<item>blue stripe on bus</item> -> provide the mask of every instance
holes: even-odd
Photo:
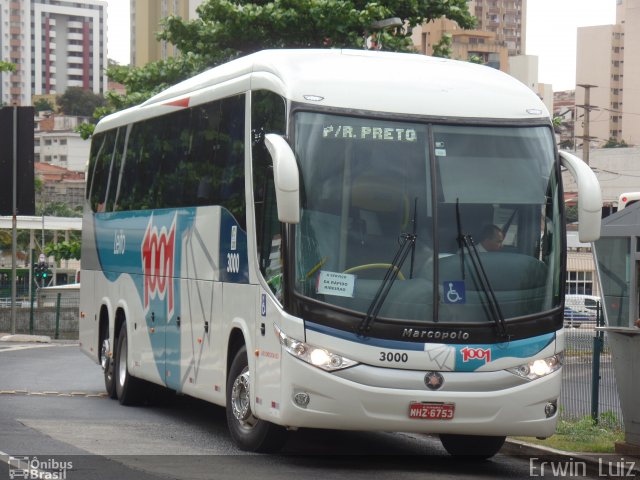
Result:
[[[210,214],[212,207],[190,207],[185,208],[97,213],[94,218],[96,248],[101,269],[108,281],[115,283],[122,274],[129,275],[133,282],[143,311],[149,337],[158,374],[171,388],[179,389],[180,383],[181,334],[176,322],[182,308],[189,308],[182,304],[181,274],[185,257],[183,250],[183,239],[193,230],[197,216]],[[218,255],[219,280],[223,282],[248,283],[247,235],[230,212],[221,206],[219,230],[219,248]]]
[[[309,330],[365,345],[381,348],[415,351],[427,351],[429,345],[440,345],[445,344],[456,350],[455,371],[474,371],[492,361],[502,358],[520,358],[525,359],[532,358],[555,341],[557,335],[553,332],[525,339],[489,344],[470,344],[420,343],[365,337],[355,333],[332,328],[308,321],[304,324]]]
[[[358,334],[337,329],[306,321],[305,326],[310,330],[314,331],[346,340],[366,345],[384,348],[418,351],[423,351],[426,345],[422,343],[400,341],[366,337],[358,335]]]

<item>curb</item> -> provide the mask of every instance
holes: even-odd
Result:
[[[13,335],[8,335],[0,336],[0,342],[8,342],[31,343],[51,343],[51,338],[48,336],[32,335],[18,334]]]
[[[584,464],[590,473],[596,473],[600,476],[640,477],[640,458],[631,456],[625,456],[615,453],[591,453],[569,452],[529,443],[514,439],[507,438],[500,453],[504,455],[529,457],[530,461],[535,458],[542,460],[554,459],[556,464],[565,463],[568,468],[577,467],[570,471],[575,472],[580,465]],[[553,467],[549,466],[547,471],[551,472]]]

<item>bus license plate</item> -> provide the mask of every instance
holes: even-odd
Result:
[[[413,419],[436,420],[450,420],[454,418],[455,407],[455,403],[431,403],[411,402],[409,408],[409,418]]]

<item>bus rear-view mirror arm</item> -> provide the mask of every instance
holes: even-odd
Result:
[[[272,158],[273,163],[274,177],[278,216],[280,222],[291,224],[296,224],[300,222],[299,183],[299,172],[293,151],[287,142],[282,136],[275,134],[265,134],[265,144]]]
[[[578,188],[578,202],[579,242],[588,243],[597,240],[600,236],[602,209],[602,196],[600,186],[596,176],[588,165],[584,163],[581,159],[565,151],[559,151],[561,165],[568,169],[575,180]]]

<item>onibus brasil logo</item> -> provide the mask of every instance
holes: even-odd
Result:
[[[16,479],[63,480],[67,479],[67,472],[73,469],[73,462],[69,461],[60,461],[56,459],[50,458],[43,459],[43,458],[24,456],[9,456],[9,478],[12,480]]]
[[[144,308],[145,314],[149,309],[150,301],[157,298],[162,301],[167,300],[167,319],[172,317],[174,310],[174,287],[173,278],[175,259],[175,241],[176,217],[175,214],[172,223],[169,229],[163,226],[159,231],[157,226],[153,224],[153,215],[150,219],[142,243],[141,255],[144,278]]]

